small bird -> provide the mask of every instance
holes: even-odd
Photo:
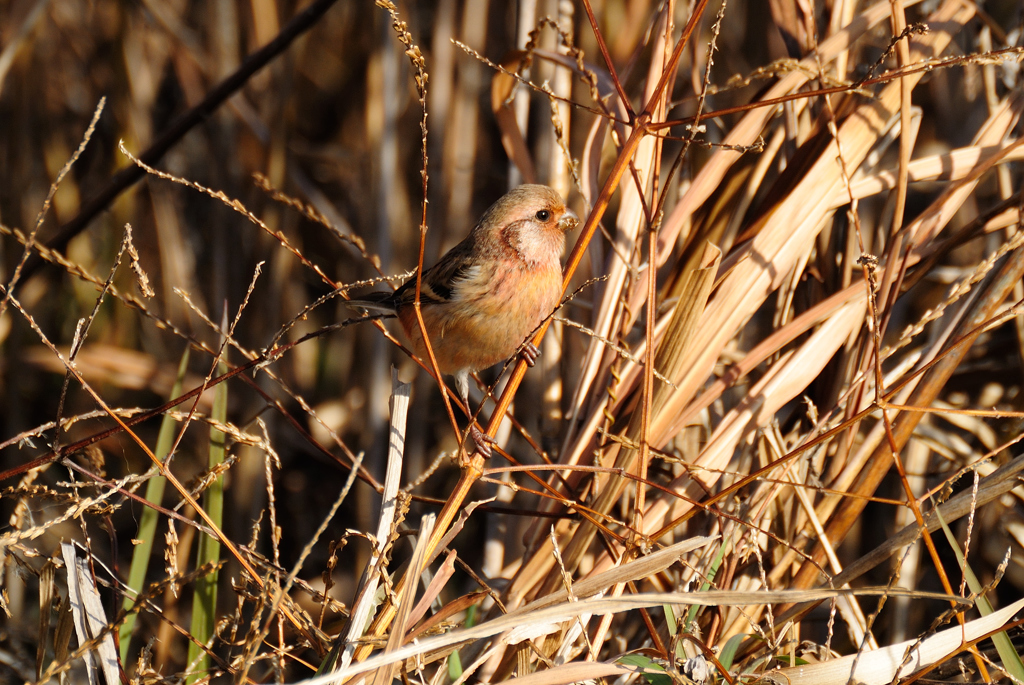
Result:
[[[578,224],[578,218],[556,191],[544,185],[528,184],[517,187],[492,204],[466,238],[445,254],[435,265],[422,273],[420,301],[423,320],[440,372],[454,376],[462,400],[468,409],[469,374],[509,359],[523,344],[526,339],[558,306],[562,290],[561,256],[565,245],[565,235]],[[416,293],[415,275],[393,292],[378,292],[347,303],[351,306],[397,315],[417,357],[427,361],[428,357],[413,305]],[[528,341],[521,353],[531,367],[540,351]],[[488,439],[474,427],[470,433],[485,454],[489,452]]]

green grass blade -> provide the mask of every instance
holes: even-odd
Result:
[[[138,532],[136,538],[140,542],[134,547],[127,585],[132,591],[124,598],[123,607],[128,612],[133,606],[137,595],[143,591],[146,577],[155,542],[159,513],[153,508],[145,507],[141,514]],[[164,461],[173,444],[177,422],[166,414],[162,420],[154,453],[159,460]],[[137,618],[137,614],[130,614],[119,630],[120,655],[122,663],[127,663],[132,632]],[[144,497],[148,502],[159,505],[162,500],[166,480],[163,476],[157,475],[148,480]],[[170,394],[171,398],[180,396],[191,350],[186,347],[179,364],[176,380]]]
[[[709,569],[705,574],[706,580],[701,586],[699,592],[708,592],[726,553],[731,547],[730,540],[723,539]],[[696,619],[702,607],[693,604],[688,610],[685,620],[684,632],[689,633],[694,620]]]
[[[217,585],[219,573],[215,571],[196,580],[190,632],[200,644],[207,644],[214,633],[216,614]],[[212,482],[203,494],[202,505],[214,524],[221,529],[223,522],[223,475]],[[220,543],[216,538],[201,534],[199,538],[196,560],[197,568],[209,563],[216,563],[220,556]],[[186,683],[191,684],[201,679],[209,668],[209,658],[195,642],[189,642],[188,664],[196,664],[196,668],[186,679]],[[213,469],[224,462],[226,434],[211,426],[209,456],[209,468]],[[212,419],[221,424],[226,423],[228,392],[226,383],[221,383],[215,388]],[[221,362],[218,373],[227,373],[227,366]]]
[[[740,633],[733,636],[728,640],[723,648],[719,657],[719,661],[724,669],[728,671],[732,668],[734,659],[737,652],[744,639],[747,637],[748,634]]]
[[[968,586],[973,593],[978,594],[976,605],[980,613],[984,616],[991,614],[994,610],[991,603],[981,594],[983,587],[967,563],[957,541],[952,532],[936,506],[935,511],[947,539],[965,575]],[[1024,680],[1024,663],[1015,650],[1011,641],[1005,631],[993,635],[991,639],[995,645],[1004,669],[1019,682]]]
[[[626,654],[616,660],[620,663],[629,666],[634,666],[643,669],[640,674],[649,685],[673,685],[673,680],[671,676],[667,674],[665,668],[649,657],[641,654]]]

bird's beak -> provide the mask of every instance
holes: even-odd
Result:
[[[579,218],[573,210],[566,208],[565,212],[558,222],[559,229],[566,233],[578,227],[579,222]]]

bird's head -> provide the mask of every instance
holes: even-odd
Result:
[[[577,215],[568,207],[558,193],[547,185],[527,184],[513,189],[495,203],[483,216],[477,228],[486,232],[512,250],[527,264],[557,264],[564,247],[565,234],[579,224]]]

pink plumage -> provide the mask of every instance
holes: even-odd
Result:
[[[546,317],[552,314],[558,304],[562,289],[561,255],[565,244],[565,234],[576,226],[579,220],[555,190],[543,185],[521,185],[503,196],[486,211],[467,237],[422,274],[420,305],[425,327],[441,373],[453,375],[464,401],[468,401],[468,375],[509,359]],[[428,358],[414,310],[415,276],[393,293],[370,294],[369,298],[352,301],[351,305],[396,313],[417,354],[423,361]]]

